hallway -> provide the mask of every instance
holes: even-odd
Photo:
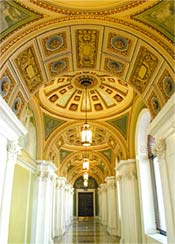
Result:
[[[54,242],[56,244],[72,244],[77,243],[75,244],[88,243],[102,243],[106,244],[113,243],[119,243],[119,238],[108,235],[104,226],[99,223],[98,219],[96,219],[92,217],[78,217],[80,218],[75,218],[72,225],[68,228],[65,234],[62,238],[56,238]]]

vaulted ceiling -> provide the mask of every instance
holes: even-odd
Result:
[[[99,184],[103,182],[106,176],[113,175],[116,160],[134,157],[134,136],[137,117],[142,107],[147,107],[153,119],[175,91],[174,68],[174,6],[173,1],[145,0],[134,1],[130,0],[86,1],[18,0],[2,1],[0,7],[2,15],[1,28],[1,60],[0,93],[21,121],[28,105],[32,109],[36,123],[37,137],[37,159],[51,160],[58,166],[58,174],[66,177],[72,185],[82,174],[82,161],[86,154],[90,160],[90,168],[89,173]],[[85,90],[82,82],[83,78],[90,79],[90,84],[87,90],[87,117],[93,132],[93,143],[86,151],[80,142],[80,132],[85,116]]]

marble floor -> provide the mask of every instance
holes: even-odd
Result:
[[[108,244],[119,243],[119,238],[108,235],[106,231],[106,228],[98,222],[98,219],[91,217],[81,217],[77,218],[74,218],[72,225],[67,229],[63,237],[61,238],[57,238],[54,240],[54,244],[80,244],[87,243],[92,244],[97,243]]]

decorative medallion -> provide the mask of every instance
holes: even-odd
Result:
[[[31,46],[19,54],[15,60],[16,65],[19,71],[21,76],[26,84],[26,85],[30,92],[34,92],[40,87],[43,82],[44,79],[43,78],[41,70],[36,56],[35,51],[33,46]]]
[[[156,94],[154,93],[156,92],[152,92],[147,100],[147,105],[151,114],[153,118],[157,115],[161,108],[159,99],[158,98]]]
[[[146,48],[142,46],[139,51],[135,62],[134,65],[131,75],[129,79],[130,84],[140,93],[144,93],[145,90],[148,85],[155,70],[157,66],[158,62],[158,58],[151,52]]]
[[[22,112],[25,105],[25,101],[23,96],[21,92],[19,91],[14,100],[12,105],[12,109],[13,111],[17,116],[19,118]]]
[[[10,87],[10,81],[8,76],[3,76],[1,80],[0,81],[0,93],[3,98],[8,95],[8,94]]]
[[[131,40],[127,38],[120,35],[115,34],[117,33],[111,33],[111,31],[108,35],[107,45],[107,49],[117,54],[118,53],[119,53],[124,56],[128,56],[129,50],[130,52]]]
[[[62,58],[56,61],[52,62],[48,64],[49,72],[51,76],[56,76],[61,73],[64,72],[70,71],[69,70],[69,58],[67,57],[63,58]]]
[[[118,76],[119,77],[123,74],[124,70],[124,65],[122,63],[109,58],[105,58],[104,68],[106,71]]]
[[[96,67],[97,54],[99,37],[99,31],[94,29],[82,29],[80,30],[76,30],[76,47],[77,63],[77,67],[80,68],[84,68],[91,69]]]
[[[158,82],[157,81],[157,85],[161,93],[162,94],[165,101],[166,102],[172,95],[175,91],[175,81],[174,83],[173,79],[167,70],[165,70],[161,76]]]
[[[62,47],[63,45],[63,39],[62,37],[58,35],[55,35],[47,39],[46,46],[47,50],[54,51]]]
[[[67,49],[67,43],[66,36],[66,32],[60,32],[62,33],[55,34],[42,40],[44,48],[45,55],[47,56],[59,53]]]
[[[174,83],[171,77],[167,76],[166,76],[163,81],[163,90],[166,96],[169,97],[173,94],[175,90],[174,87]]]
[[[56,73],[60,73],[63,72],[66,67],[66,63],[65,60],[61,60],[51,63],[51,72],[54,73],[52,72]]]

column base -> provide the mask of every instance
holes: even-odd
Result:
[[[54,242],[51,238],[49,241],[49,244],[54,244]]]
[[[54,238],[60,237],[64,235],[65,231],[65,229],[57,228],[59,229],[55,229],[55,233]]]
[[[120,242],[120,244],[125,244],[125,242],[124,238],[121,237]]]
[[[107,226],[107,221],[102,220],[101,224],[102,222],[102,225]]]
[[[108,227],[107,226],[107,231],[110,235],[114,236],[118,236],[117,231],[117,229],[116,228]]]

